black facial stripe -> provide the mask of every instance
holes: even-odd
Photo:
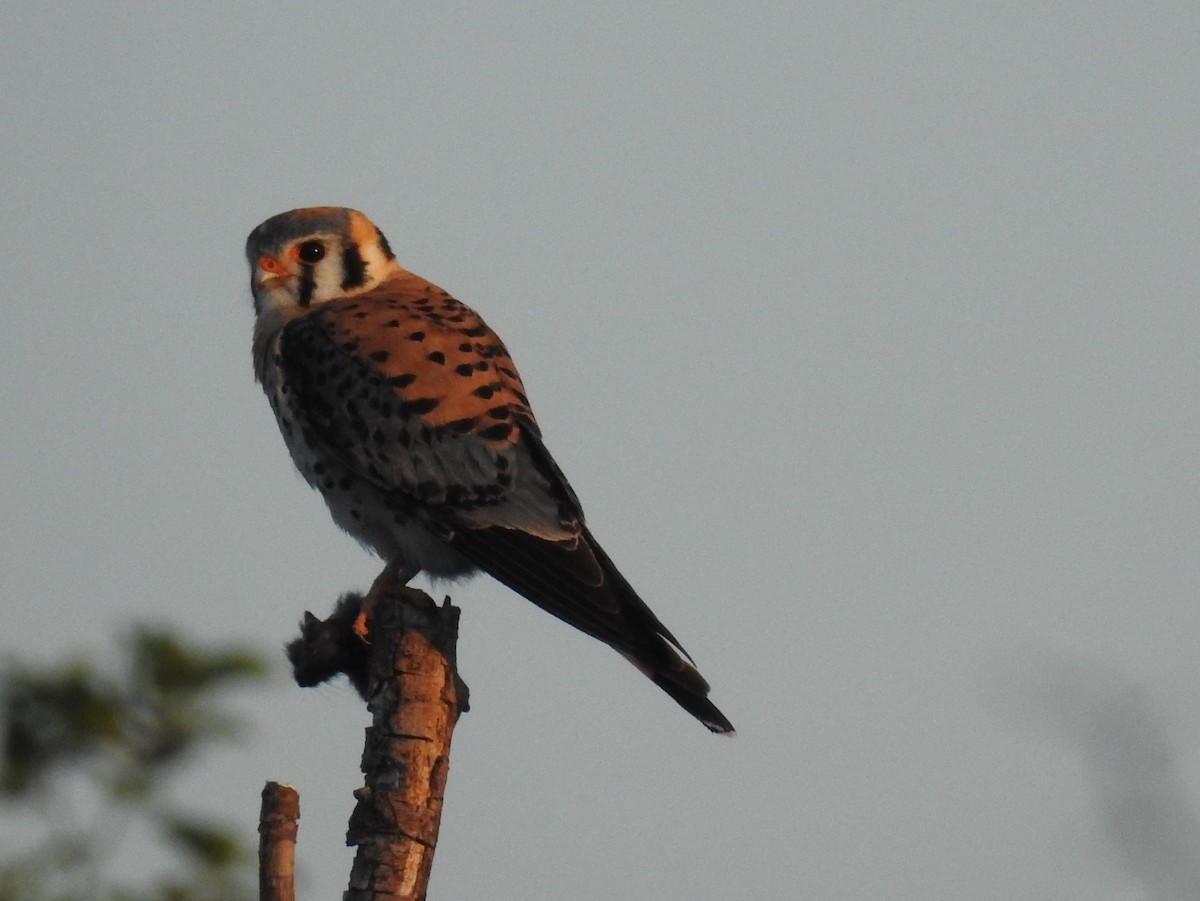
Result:
[[[301,266],[300,277],[297,300],[299,307],[306,308],[310,305],[315,288],[315,282],[314,267],[310,266]]]
[[[366,277],[366,269],[364,261],[357,246],[351,243],[345,243],[343,247],[342,261],[343,273],[341,287],[344,291],[356,288],[364,284]]]
[[[385,236],[377,228],[377,233],[379,244],[386,258],[389,260],[396,259]]]

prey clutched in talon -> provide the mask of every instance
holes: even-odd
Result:
[[[405,588],[407,584],[418,572],[416,568],[406,565],[403,560],[396,558],[389,562],[375,579],[367,594],[362,600],[361,607],[352,625],[352,631],[363,642],[369,644],[370,621],[373,617],[375,608],[381,598]]]

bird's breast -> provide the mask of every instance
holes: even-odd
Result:
[[[261,381],[294,464],[304,479],[322,495],[335,522],[364,545],[389,562],[398,557],[434,576],[453,577],[474,571],[471,564],[424,524],[420,512],[393,494],[383,491],[335,450],[336,439],[332,442],[320,436],[308,413],[287,381],[282,366],[277,338],[261,370]]]

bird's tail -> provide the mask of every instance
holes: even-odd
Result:
[[[491,575],[548,612],[616,649],[690,714],[715,733],[732,735],[734,731],[729,721],[707,697],[709,686],[674,636],[640,598],[585,527],[574,540],[551,541],[517,529],[496,527],[488,528],[460,528],[449,537],[454,547]]]
[[[605,583],[619,602],[620,615],[626,625],[625,634],[634,640],[628,644],[604,639],[686,711],[714,733],[729,736],[736,734],[732,724],[708,697],[710,686],[698,670],[688,653],[624,578],[598,543],[585,527],[584,535],[605,575]]]
[[[732,737],[736,734],[733,725],[707,697],[710,687],[695,667],[681,656],[664,640],[658,659],[653,665],[622,651],[622,654],[681,707],[714,733]]]

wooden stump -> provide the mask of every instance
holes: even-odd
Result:
[[[462,687],[456,675],[455,656],[459,610],[449,605],[438,606],[427,595],[409,588],[380,598],[372,617],[365,697],[374,722],[367,731],[362,766],[366,784],[356,792],[358,803],[350,819],[347,843],[358,848],[345,901],[366,901],[378,898],[424,900],[438,835],[453,729],[465,704],[460,702]]]

